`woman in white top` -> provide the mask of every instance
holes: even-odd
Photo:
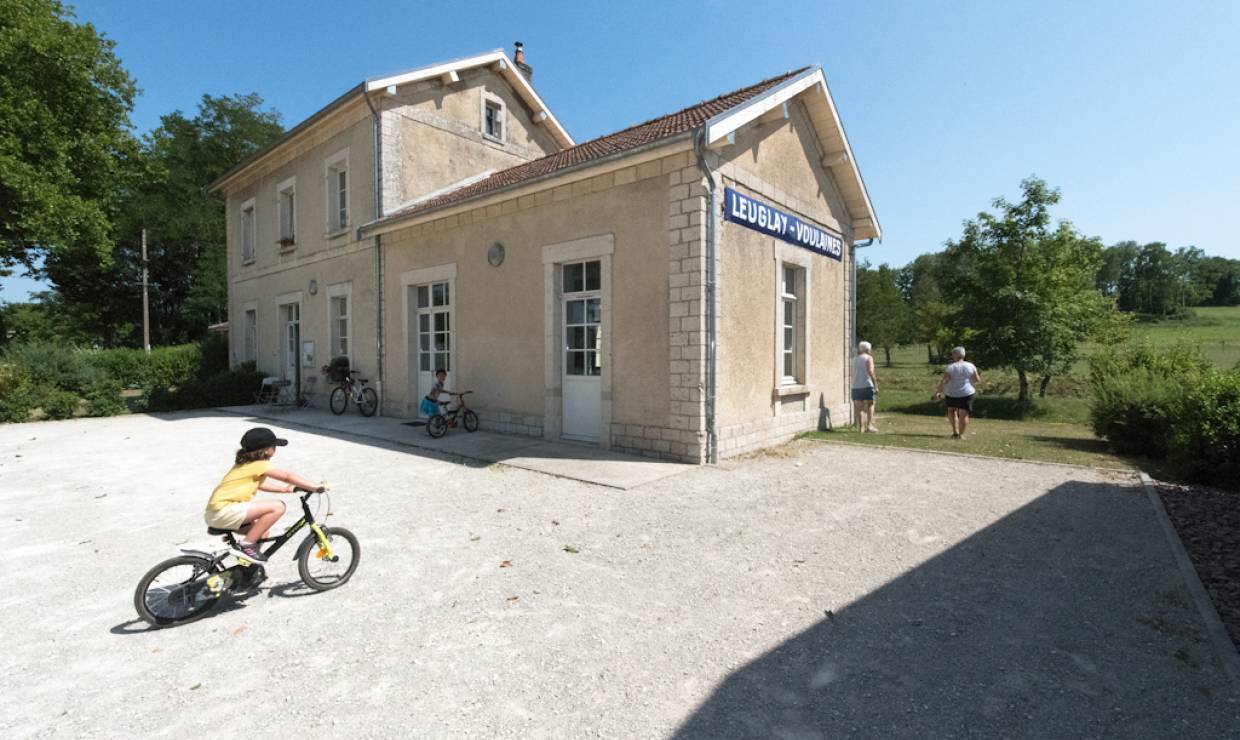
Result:
[[[874,406],[878,383],[875,374],[870,342],[861,341],[858,346],[858,354],[853,360],[851,392],[854,412],[854,422],[860,432],[878,432],[874,422]]]
[[[946,389],[946,407],[947,417],[952,429],[952,439],[958,439],[963,437],[973,406],[973,402],[976,391],[975,383],[980,383],[981,379],[976,367],[971,363],[964,360],[966,352],[964,347],[957,347],[952,350],[953,362],[947,366],[933,398],[935,400],[943,397]]]

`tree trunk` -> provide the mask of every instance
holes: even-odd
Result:
[[[1019,385],[1019,393],[1018,400],[1022,402],[1029,400],[1029,384],[1027,374],[1024,369],[1018,369]]]
[[[885,367],[893,367],[891,356],[891,346],[884,346],[885,356]]]
[[[928,356],[927,363],[930,364],[934,364],[934,357],[932,347],[929,343],[927,346],[927,358]]]
[[[1046,390],[1052,378],[1052,375],[1048,374],[1043,376],[1040,382],[1039,393],[1039,398],[1044,398],[1046,395]]]

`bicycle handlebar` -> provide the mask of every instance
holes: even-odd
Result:
[[[307,495],[312,494],[321,494],[326,491],[326,487],[322,486],[319,486],[315,489],[307,489],[295,486],[293,492]]]
[[[474,392],[472,391],[467,391],[463,392],[459,392],[449,393],[449,395],[456,396],[462,396],[466,395],[471,394]]]

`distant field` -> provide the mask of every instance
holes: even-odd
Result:
[[[1134,340],[1144,340],[1156,346],[1168,346],[1182,341],[1199,346],[1202,350],[1217,366],[1228,369],[1235,367],[1240,360],[1240,306],[1232,307],[1201,307],[1193,309],[1195,315],[1188,319],[1146,324],[1134,324],[1132,334]]]

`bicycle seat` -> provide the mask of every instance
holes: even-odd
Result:
[[[233,530],[222,529],[213,527],[208,527],[207,531],[209,535],[230,535],[235,534]]]

